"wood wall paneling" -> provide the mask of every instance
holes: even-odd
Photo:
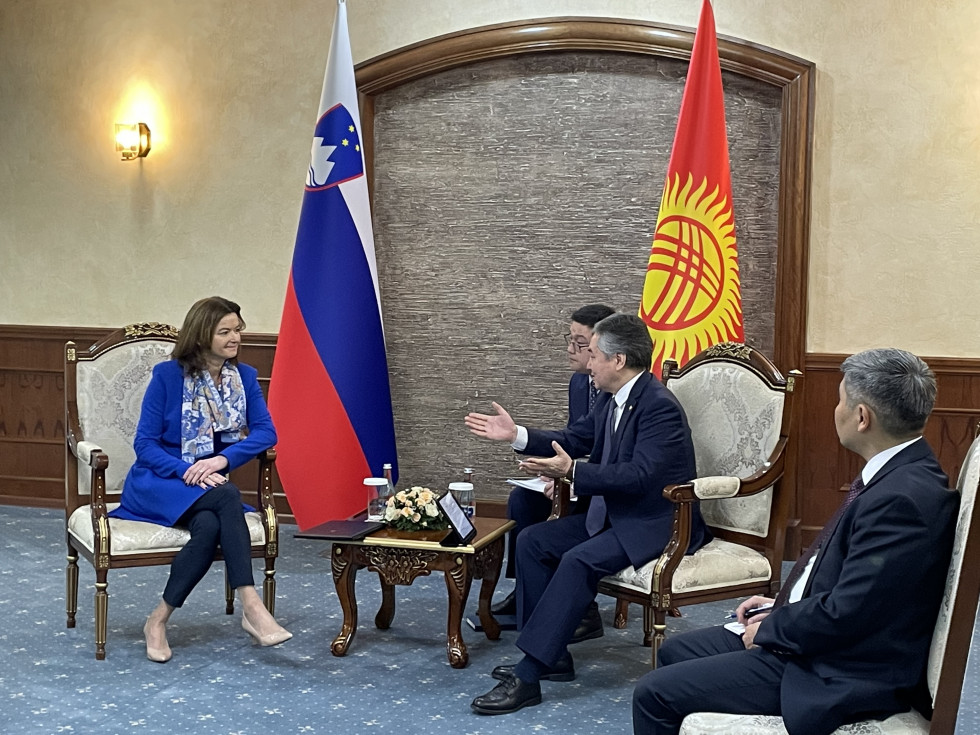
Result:
[[[112,331],[85,328],[0,325],[0,504],[64,508],[64,403],[61,362],[64,342],[71,338],[82,344],[94,342]],[[859,471],[861,459],[839,446],[833,421],[843,355],[809,354],[805,362],[803,406],[796,480],[795,515],[800,518],[801,543],[807,546],[842,499],[842,490]],[[980,424],[980,358],[924,358],[936,374],[939,387],[937,405],[924,433],[947,473],[955,481],[964,456]],[[275,335],[246,335],[241,358],[258,369],[263,387],[267,387],[275,351]],[[505,505],[489,495],[477,477],[481,515],[503,516]],[[235,471],[234,479],[246,493],[254,491],[256,472],[252,465]],[[291,510],[276,477],[277,504],[285,522],[292,522]]]
[[[0,503],[37,507],[64,508],[65,449],[63,359],[65,341],[72,340],[81,345],[90,345],[105,337],[113,329],[66,327],[0,325]],[[242,359],[259,370],[260,382],[267,392],[275,346],[275,335],[246,335],[242,350]],[[257,463],[251,463],[233,472],[233,479],[246,494],[256,491]],[[292,521],[291,510],[276,477],[277,504],[287,523]]]
[[[833,513],[843,498],[849,484],[858,473],[863,463],[858,456],[840,446],[834,426],[833,413],[838,400],[838,387],[841,379],[840,366],[845,356],[813,353],[807,356],[800,456],[797,473],[797,503],[794,515],[801,519],[800,529],[804,549],[815,538],[823,524]],[[936,374],[938,389],[936,406],[926,426],[924,435],[954,485],[967,451],[980,426],[980,359],[923,357]]]

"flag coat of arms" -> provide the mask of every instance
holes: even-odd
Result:
[[[732,202],[730,169],[721,76],[713,12],[709,0],[704,0],[696,34],[646,274],[639,314],[649,328],[654,344],[652,370],[659,375],[664,359],[673,359],[682,365],[702,350],[721,341],[744,342],[739,273]]]
[[[383,463],[392,463],[397,480],[394,426],[363,147],[345,4],[341,0],[338,7],[312,145],[308,172],[269,390],[269,406],[279,435],[277,469],[290,505],[301,530],[331,519],[345,518],[366,507],[365,477],[381,476]]]

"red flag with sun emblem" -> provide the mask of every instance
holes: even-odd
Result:
[[[639,315],[648,326],[654,345],[652,371],[659,375],[664,359],[674,359],[681,365],[710,345],[724,341],[744,342],[739,276],[721,73],[713,13],[709,0],[704,0],[697,30],[645,279]]]

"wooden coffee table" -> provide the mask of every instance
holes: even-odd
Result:
[[[496,518],[475,517],[476,536],[469,545],[455,548],[441,547],[438,542],[446,532],[424,532],[417,535],[384,528],[360,541],[334,541],[331,553],[333,578],[344,616],[342,630],[330,646],[334,656],[345,656],[357,629],[357,604],[355,594],[356,571],[364,567],[379,574],[383,602],[375,618],[376,628],[388,630],[395,613],[394,585],[410,586],[417,577],[436,571],[444,571],[449,601],[449,612],[447,630],[447,647],[449,662],[453,668],[464,668],[468,662],[468,652],[461,634],[462,615],[473,579],[482,579],[479,599],[478,614],[487,639],[499,640],[500,628],[490,611],[490,603],[501,570],[505,532],[515,525],[513,521]]]

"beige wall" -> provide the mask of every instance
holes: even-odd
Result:
[[[334,8],[331,0],[289,0],[241,2],[185,0],[141,4],[127,0],[5,0],[0,6],[0,323],[106,326],[137,318],[179,320],[190,301],[215,291],[241,301],[251,330],[277,331]],[[818,70],[810,273],[808,350],[846,352],[877,344],[895,344],[929,355],[980,356],[980,338],[971,307],[980,272],[977,219],[980,214],[980,47],[975,41],[980,5],[971,0],[928,3],[893,0],[845,1],[715,0],[718,32],[782,50],[816,62]],[[512,19],[569,15],[613,16],[695,26],[699,0],[496,0],[349,0],[351,42],[356,62],[435,35]],[[123,118],[140,90],[152,92],[142,114],[154,127],[154,150],[143,162],[120,162],[112,149],[112,123]]]

